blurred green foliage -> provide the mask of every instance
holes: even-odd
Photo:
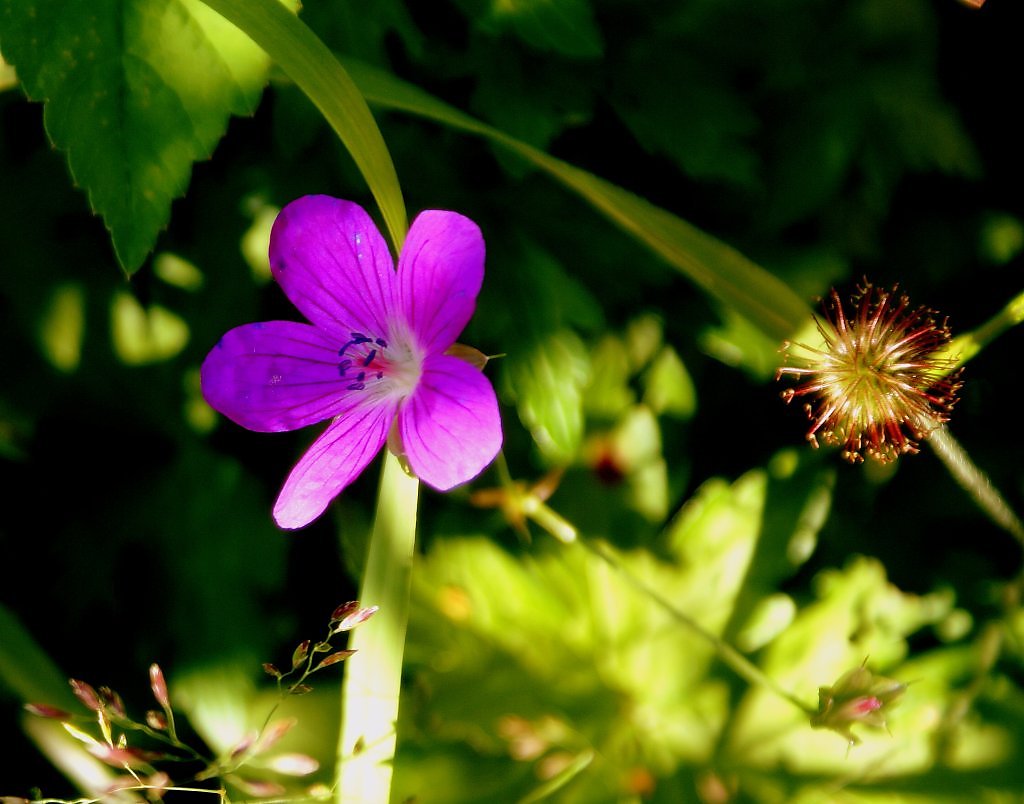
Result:
[[[923,801],[1014,800],[1022,786],[1022,615],[1010,583],[1021,567],[1020,550],[976,510],[931,455],[909,456],[894,468],[850,467],[804,446],[801,412],[784,408],[769,380],[778,360],[776,331],[744,314],[742,293],[786,323],[795,309],[767,283],[722,293],[702,233],[672,240],[685,219],[767,267],[798,300],[868,275],[950,315],[955,332],[974,328],[1021,292],[1021,126],[1011,114],[1021,7],[995,0],[976,13],[950,0],[851,0],[836,5],[774,0],[449,0],[433,3],[306,2],[300,17],[340,56],[379,113],[409,209],[455,208],[480,223],[488,245],[487,280],[465,341],[496,357],[487,365],[503,403],[508,469],[528,485],[554,469],[558,484],[547,504],[614,559],[615,567],[582,544],[560,545],[533,524],[524,535],[465,491],[425,496],[396,781],[396,800],[441,801]],[[22,700],[57,691],[61,674],[110,684],[141,709],[146,666],[159,660],[201,736],[222,751],[265,714],[260,663],[285,655],[353,591],[373,502],[374,472],[351,487],[326,518],[299,535],[277,533],[268,513],[281,480],[313,434],[253,435],[217,418],[199,397],[197,367],[224,330],[247,321],[295,316],[265,272],[266,245],[275,210],[300,194],[326,192],[373,206],[365,185],[325,120],[280,70],[259,99],[267,60],[225,28],[195,41],[196,25],[217,25],[199,2],[72,4],[65,22],[40,46],[24,36],[25,9],[53,10],[49,3],[0,0],[0,91],[0,551],[0,717],[14,735],[0,760],[0,794],[75,795],[17,731]],[[883,732],[857,729],[862,745],[816,730],[789,700],[738,678],[704,641],[629,577],[741,651],[776,683],[813,708],[818,690],[861,663],[909,685]],[[952,430],[1019,509],[1024,498],[1014,390],[1022,335],[1016,330],[974,356]],[[315,701],[297,705],[303,749],[331,763],[333,697],[320,680]],[[100,79],[75,61],[93,34]],[[649,227],[645,236],[614,216],[616,203]],[[625,227],[635,240],[579,200],[579,195]],[[502,486],[494,470],[472,488]],[[529,159],[530,146],[564,161]]]

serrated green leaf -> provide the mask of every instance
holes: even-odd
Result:
[[[15,66],[27,96],[45,104],[45,125],[52,142],[66,153],[72,175],[110,231],[117,257],[129,274],[140,266],[169,219],[171,201],[186,191],[193,162],[208,158],[226,129],[230,115],[252,114],[265,81],[268,59],[247,37],[197,0],[0,0],[0,24],[4,54]]]

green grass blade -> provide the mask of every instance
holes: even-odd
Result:
[[[769,336],[781,341],[801,328],[811,315],[808,304],[779,279],[732,248],[674,215],[615,185],[549,155],[469,116],[415,87],[379,70],[357,62],[345,61],[348,71],[368,101],[372,104],[421,116],[463,131],[487,138],[515,152],[576,193],[663,258],[719,302],[731,307]]]

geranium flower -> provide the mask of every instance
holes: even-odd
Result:
[[[952,337],[947,322],[927,307],[911,308],[909,299],[895,288],[890,291],[865,283],[852,298],[853,311],[848,315],[835,289],[822,304],[824,320],[815,318],[822,344],[815,346],[792,342],[784,345],[788,365],[778,368],[776,380],[788,375],[803,379],[804,383],[781,393],[787,403],[798,397],[807,397],[806,412],[812,423],[806,437],[817,448],[819,435],[827,444],[842,446],[842,456],[850,462],[862,461],[865,455],[886,464],[903,454],[917,452],[917,442],[947,421],[961,384],[954,360],[944,352]]]
[[[281,528],[299,528],[313,521],[365,468],[386,442],[424,483],[443,491],[474,478],[493,460],[503,441],[495,391],[479,366],[454,355],[468,351],[454,342],[472,316],[483,277],[485,248],[478,226],[455,212],[429,210],[418,215],[411,227],[395,268],[387,246],[368,214],[354,203],[325,196],[306,196],[287,205],[275,220],[270,239],[271,272],[294,305],[311,323],[273,321],[244,325],[227,332],[202,365],[202,392],[211,406],[245,428],[262,432],[288,431],[329,419],[330,424],[292,469],[274,506],[274,518]]]

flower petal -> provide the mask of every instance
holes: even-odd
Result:
[[[379,337],[384,337],[393,302],[395,279],[394,263],[386,244],[369,215],[357,204],[327,196],[318,195],[299,198],[286,206],[279,214],[272,229],[269,253],[272,273],[288,297],[310,322],[338,336],[343,344],[353,332]]]
[[[410,327],[427,354],[441,353],[456,340],[474,312],[476,300],[483,280],[485,248],[479,228],[468,218],[450,211],[428,210],[421,213],[413,222],[399,258],[398,279],[399,304]]]
[[[332,500],[357,477],[378,452],[385,441],[394,418],[394,403],[362,397],[363,403],[351,408],[331,424],[300,459],[289,475],[274,506],[274,517],[280,528],[293,529],[305,526],[321,515]]]
[[[427,358],[418,388],[399,411],[399,428],[406,457],[414,473],[428,485],[443,491],[470,480],[481,472],[495,457],[502,444],[502,431],[495,392],[490,382],[480,370],[454,357],[439,355]]]
[[[275,432],[296,429],[334,416],[353,404],[347,382],[338,375],[338,344],[323,331],[307,324],[281,321],[272,321],[241,326],[228,332],[206,357],[201,370],[201,384],[203,395],[211,406],[243,427],[260,432]]]

